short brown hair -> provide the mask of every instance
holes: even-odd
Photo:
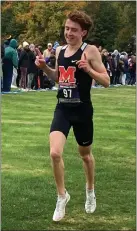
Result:
[[[83,30],[87,30],[87,33],[92,26],[93,26],[93,22],[89,15],[88,15],[83,11],[79,11],[75,10],[77,11],[70,12],[67,17],[67,19],[69,19],[79,24]]]

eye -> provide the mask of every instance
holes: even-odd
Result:
[[[73,32],[77,32],[77,29],[72,29]]]

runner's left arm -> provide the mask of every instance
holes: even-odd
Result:
[[[99,83],[105,87],[108,87],[110,83],[110,78],[102,61],[101,56],[97,48],[94,46],[89,45],[85,50],[82,55],[81,60],[77,61],[77,63],[76,63],[80,69],[82,69],[89,74],[89,76]]]
[[[91,63],[91,68],[89,70],[88,74],[96,81],[105,87],[109,87],[110,82],[110,78],[102,61],[101,56],[98,50],[95,46],[92,46],[91,51],[93,53],[89,53],[92,54],[90,61]]]

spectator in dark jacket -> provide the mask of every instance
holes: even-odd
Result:
[[[17,70],[17,74],[16,83],[17,87],[19,87],[20,77],[21,79],[21,72],[19,67]],[[22,51],[23,50],[22,45],[19,45],[17,49],[18,57],[19,59]]]
[[[38,69],[36,65],[35,64],[36,55],[35,52],[35,46],[34,44],[30,44],[28,54],[29,60],[27,73],[28,75],[27,74],[28,79],[27,84],[28,89],[31,89],[32,83],[33,80],[35,75],[37,75],[37,69]]]
[[[136,82],[136,56],[132,55],[131,57],[131,61],[129,63],[129,67],[130,79],[129,84],[134,85]]]
[[[107,58],[108,64],[108,73],[110,77],[110,84],[112,85],[114,82],[114,74],[113,76],[114,71],[113,66],[113,62],[111,53],[109,53]]]
[[[125,85],[126,78],[126,74],[127,68],[126,68],[128,61],[126,60],[126,56],[125,55],[121,55],[120,58],[119,62],[120,74],[120,83],[123,85]]]
[[[107,71],[108,69],[108,51],[105,49],[104,49],[101,51],[102,61]]]
[[[112,67],[112,84],[115,84],[113,85],[117,84],[116,79],[116,67],[115,56],[116,55],[112,54],[112,61],[111,59]]]
[[[19,66],[21,74],[20,85],[21,88],[26,89],[26,86],[27,82],[26,84],[27,76],[28,69],[29,63],[29,54],[28,56],[29,48],[29,44],[27,42],[23,42],[23,49],[20,55],[19,62]]]
[[[114,55],[114,58],[116,70],[116,74],[115,81],[116,79],[116,84],[119,84],[120,82],[120,64],[119,59],[120,61],[120,55],[118,51],[119,50],[113,50],[115,51],[111,54]]]

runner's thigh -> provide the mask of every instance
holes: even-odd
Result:
[[[56,108],[54,112],[54,117],[51,125],[50,132],[50,153],[62,154],[65,143],[71,126],[69,121],[66,117],[65,112],[61,109],[57,107]]]
[[[93,140],[93,122],[92,117],[90,118],[89,119],[82,122],[77,123],[73,124],[73,129],[74,133],[77,143],[81,146],[88,146],[92,144]]]
[[[71,125],[69,120],[68,120],[64,110],[60,108],[57,105],[54,112],[54,118],[53,118],[50,130],[50,133],[54,131],[58,131],[62,132],[65,136],[67,138]]]

